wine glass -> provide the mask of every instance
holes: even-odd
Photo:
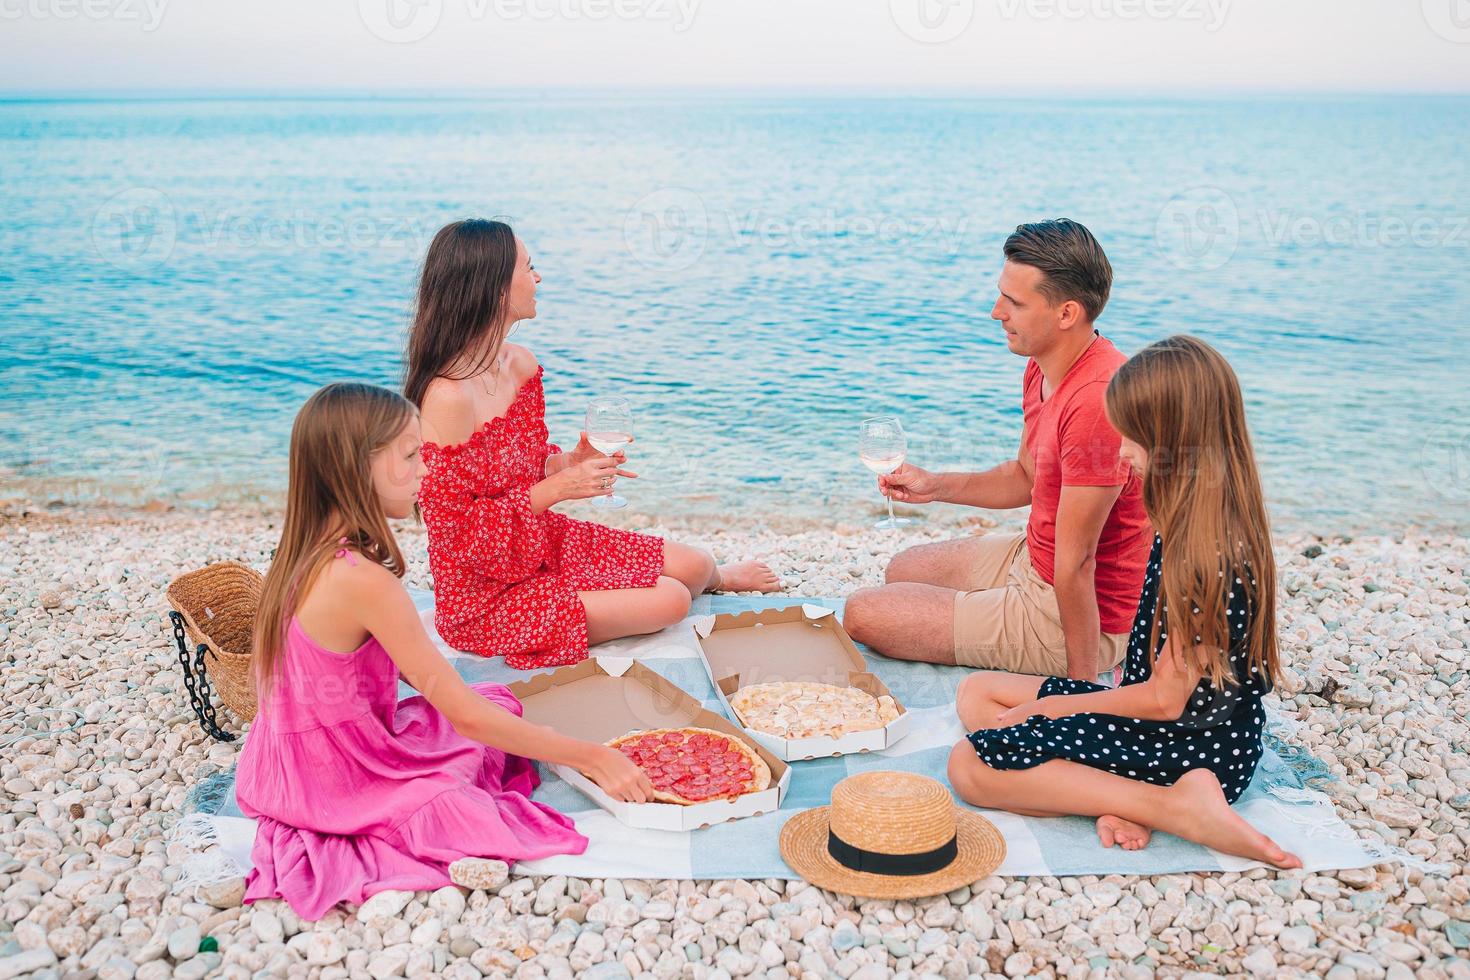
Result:
[[[599,452],[610,456],[627,446],[633,439],[633,425],[630,405],[626,399],[618,396],[601,396],[593,399],[587,409],[584,426],[589,443]],[[605,495],[593,499],[592,506],[607,510],[625,507],[628,501],[611,490]]]
[[[862,464],[876,474],[888,474],[897,470],[905,462],[907,449],[906,437],[898,418],[882,416],[866,419],[861,423],[859,447],[859,453]],[[874,523],[875,528],[887,530],[906,526],[916,523],[911,519],[894,516],[891,496],[885,496],[889,516]]]

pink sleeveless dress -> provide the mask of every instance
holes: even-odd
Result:
[[[448,864],[466,855],[513,861],[584,852],[588,843],[568,818],[528,797],[540,780],[533,762],[464,738],[421,695],[397,701],[398,670],[384,649],[373,637],[350,655],[323,650],[291,619],[278,679],[250,729],[237,767],[237,797],[241,812],[258,822],[244,901],[284,898],[302,919],[317,920],[339,902],[359,904],[379,890],[429,890],[449,884]],[[472,684],[478,694],[519,716],[521,703],[501,684]]]

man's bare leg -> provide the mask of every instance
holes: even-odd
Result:
[[[890,562],[885,571],[885,581],[890,584],[907,582],[931,585],[954,591],[966,591],[971,589],[1004,584],[1004,571],[999,580],[992,583],[975,583],[974,570],[982,556],[996,547],[996,543],[979,536],[917,545],[897,554]]]
[[[876,588],[862,589],[850,596],[845,603],[843,622],[845,629],[853,639],[888,657],[898,659],[948,665],[956,665],[954,645],[954,611],[956,592],[950,589],[915,583],[899,583]]]
[[[1010,560],[1001,560],[997,547],[1005,547],[1004,540],[975,536],[911,547],[894,557],[885,571],[886,586],[861,590],[848,599],[843,623],[852,637],[891,658],[950,665],[956,664],[954,645],[954,606],[959,591],[1005,585]],[[994,581],[977,581],[976,569],[982,567],[993,567]]]

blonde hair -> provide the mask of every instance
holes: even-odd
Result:
[[[1224,357],[1198,338],[1180,335],[1150,345],[1124,363],[1106,389],[1106,412],[1117,431],[1150,453],[1142,482],[1143,505],[1162,542],[1161,603],[1156,603],[1148,650],[1157,649],[1161,608],[1167,607],[1170,631],[1177,637],[1199,637],[1197,644],[1181,643],[1185,661],[1197,674],[1210,677],[1217,688],[1237,681],[1229,662],[1228,592],[1243,590],[1249,611],[1248,663],[1273,682],[1279,677],[1275,603],[1276,579],[1269,524],[1237,377]]]
[[[416,410],[404,397],[387,389],[360,383],[333,383],[320,389],[308,399],[296,416],[290,438],[287,508],[279,542],[265,580],[255,622],[253,659],[261,704],[276,677],[289,623],[300,597],[308,592],[328,560],[342,547],[341,540],[402,578],[405,564],[372,481],[371,457],[395,438]]]

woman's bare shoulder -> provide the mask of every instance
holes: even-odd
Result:
[[[461,443],[472,435],[476,426],[474,398],[460,381],[439,377],[432,380],[425,389],[420,410],[421,431],[424,440],[441,446]]]
[[[507,358],[517,382],[523,382],[536,372],[540,365],[534,353],[528,348],[521,345],[506,343],[505,348]]]

